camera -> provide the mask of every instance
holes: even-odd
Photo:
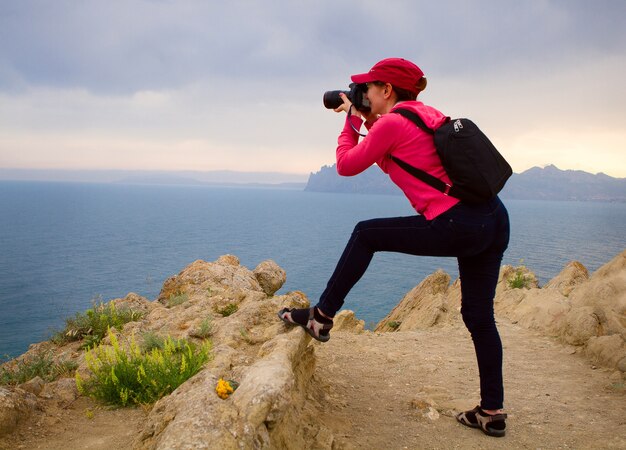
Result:
[[[365,112],[370,112],[370,105],[368,100],[363,96],[367,91],[367,87],[365,83],[358,84],[356,83],[351,83],[349,91],[336,90],[324,92],[323,99],[324,106],[328,109],[336,109],[344,103],[339,94],[344,93],[358,111]]]

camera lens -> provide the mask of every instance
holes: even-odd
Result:
[[[323,103],[326,109],[335,109],[342,105],[343,101],[339,94],[344,92],[347,96],[348,92],[340,90],[335,90],[331,91],[324,92],[323,99]]]

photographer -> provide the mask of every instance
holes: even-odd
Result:
[[[388,114],[400,105],[417,114],[429,128],[435,129],[450,119],[436,109],[417,101],[417,96],[427,85],[422,70],[410,61],[400,58],[388,58],[377,63],[366,73],[352,76],[353,88],[348,97],[345,92],[337,93],[342,101],[333,110],[347,113],[346,121],[338,139],[336,154],[338,174],[353,177],[376,163],[403,192],[418,214],[406,217],[381,218],[364,221],[357,224],[317,305],[306,309],[282,309],[278,316],[285,322],[302,326],[314,338],[324,342],[329,339],[332,319],[342,306],[348,293],[365,272],[375,252],[390,251],[414,255],[457,257],[462,295],[461,315],[473,339],[479,369],[481,401],[480,406],[459,414],[456,420],[465,425],[479,429],[491,436],[504,436],[506,415],[503,411],[502,346],[494,317],[493,302],[501,261],[509,240],[509,221],[507,211],[498,197],[478,204],[466,203],[443,193],[412,176],[393,161],[391,155],[425,171],[446,183],[451,184],[434,146],[433,137],[399,114]],[[363,124],[369,130],[367,136],[359,143],[359,130]]]

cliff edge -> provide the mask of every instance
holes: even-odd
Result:
[[[287,274],[273,261],[265,261],[252,271],[240,265],[236,257],[227,254],[214,262],[196,261],[165,282],[158,298],[152,302],[135,294],[111,301],[118,307],[141,311],[141,317],[114,331],[120,340],[141,339],[152,333],[213,343],[212,357],[203,370],[156,403],[147,407],[112,409],[78,393],[73,377],[48,381],[33,379],[19,385],[0,386],[0,448],[132,448],[137,449],[246,448],[340,449],[379,448],[626,448],[626,389],[626,250],[590,276],[581,264],[572,262],[556,277],[540,289],[532,272],[524,267],[503,266],[496,298],[496,312],[505,350],[505,393],[510,422],[506,438],[495,440],[455,423],[454,412],[475,406],[478,399],[477,374],[471,340],[460,319],[460,284],[441,271],[434,273],[409,292],[372,332],[350,310],[339,313],[328,344],[317,343],[299,328],[288,327],[276,318],[276,311],[284,306],[303,307],[310,303],[301,291],[276,296]],[[39,352],[53,352],[54,358],[76,361],[79,375],[90,376],[80,342],[61,345],[45,342],[32,345],[27,353],[3,366],[4,371]],[[235,380],[240,387],[225,400],[217,396],[215,388],[219,378]]]

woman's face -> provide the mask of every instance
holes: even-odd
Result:
[[[375,114],[383,114],[387,112],[386,110],[389,100],[389,95],[391,91],[391,85],[387,83],[375,82],[366,83],[367,89],[365,97],[369,100],[372,113]]]

